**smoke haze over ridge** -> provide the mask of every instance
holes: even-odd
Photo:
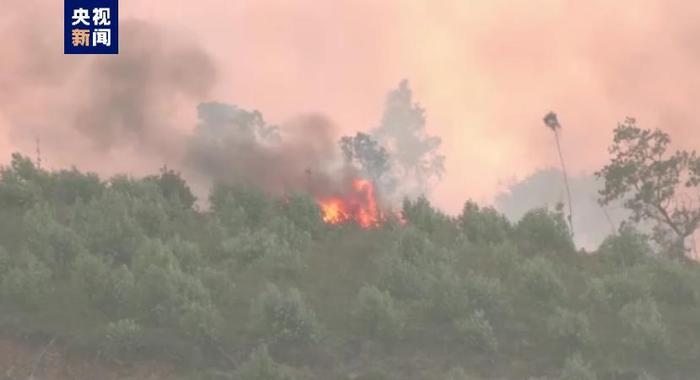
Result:
[[[551,134],[540,124],[543,113],[555,109],[563,125],[562,147],[573,174],[592,172],[604,163],[612,128],[627,115],[635,116],[643,127],[661,127],[685,147],[697,146],[700,139],[694,101],[700,79],[700,48],[697,44],[700,5],[691,2],[658,0],[575,3],[545,0],[536,7],[525,1],[388,1],[384,2],[348,1],[320,3],[313,1],[171,1],[130,2],[122,4],[121,59],[126,63],[130,49],[144,69],[156,71],[156,80],[141,81],[139,70],[127,71],[134,81],[121,82],[123,89],[85,79],[89,75],[111,71],[108,58],[62,56],[61,2],[9,0],[8,11],[0,17],[0,30],[15,37],[0,41],[0,160],[7,161],[11,150],[33,153],[34,137],[39,135],[50,166],[76,165],[108,174],[119,170],[144,174],[165,163],[178,163],[184,153],[181,137],[192,132],[197,124],[196,105],[203,101],[215,100],[260,110],[275,125],[312,112],[327,116],[340,134],[375,128],[380,120],[384,97],[404,76],[410,80],[417,100],[426,108],[428,133],[443,138],[442,152],[446,157],[446,176],[433,195],[435,203],[454,213],[468,197],[489,202],[509,177],[523,178],[536,170],[557,164]],[[100,107],[120,105],[104,124],[91,118]],[[144,92],[133,91],[127,83],[144,84]],[[149,126],[145,134],[137,125]]]

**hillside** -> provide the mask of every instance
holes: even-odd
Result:
[[[375,224],[361,226],[351,219],[326,224],[317,201],[304,193],[273,197],[255,188],[218,184],[212,189],[207,208],[199,207],[186,182],[170,169],[146,178],[115,177],[108,179],[74,170],[48,171],[36,167],[30,160],[17,154],[0,175],[0,335],[0,362],[5,378],[25,378],[33,360],[47,347],[41,378],[65,379],[64,369],[74,366],[102,371],[99,378],[292,379],[427,379],[461,380],[472,379],[700,379],[700,269],[696,263],[671,257],[650,246],[647,237],[627,227],[607,239],[596,252],[576,251],[562,213],[544,209],[531,210],[513,224],[495,210],[466,201],[463,213],[455,217],[444,215],[423,198],[404,202],[402,209],[385,215]]]

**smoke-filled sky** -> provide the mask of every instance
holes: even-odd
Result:
[[[430,198],[447,211],[456,212],[467,198],[490,202],[503,185],[558,163],[551,132],[542,125],[542,115],[553,109],[563,125],[562,146],[572,173],[596,171],[605,161],[613,127],[626,116],[635,116],[643,127],[662,127],[685,147],[696,147],[700,141],[699,116],[695,103],[700,84],[700,3],[682,0],[567,1],[469,0],[440,1],[296,0],[133,0],[120,2],[122,29],[119,58],[62,56],[62,1],[50,0],[5,0],[0,19],[0,147],[0,162],[7,162],[12,150],[33,153],[35,136],[41,137],[43,154],[49,166],[59,167],[73,164],[107,174],[122,170],[142,175],[183,154],[177,136],[191,132],[197,124],[196,106],[203,101],[219,101],[261,111],[269,123],[282,124],[304,114],[320,114],[332,122],[338,135],[377,127],[387,92],[407,77],[417,99],[427,110],[427,132],[443,137],[442,153],[446,156],[446,175]]]

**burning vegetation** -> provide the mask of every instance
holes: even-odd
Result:
[[[366,229],[378,226],[382,219],[382,214],[378,207],[374,184],[368,180],[359,178],[352,180],[350,189],[341,196],[334,196],[318,199],[318,203],[322,212],[322,218],[325,223],[334,224],[340,224],[348,222],[354,222],[359,226]]]

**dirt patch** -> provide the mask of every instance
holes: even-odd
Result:
[[[68,358],[62,346],[46,342],[41,345],[17,339],[7,338],[0,338],[0,380],[25,380],[29,379],[40,380],[91,380],[144,379],[155,380],[176,379],[176,372],[171,365],[149,361],[131,364],[109,363],[100,362],[86,358]]]

